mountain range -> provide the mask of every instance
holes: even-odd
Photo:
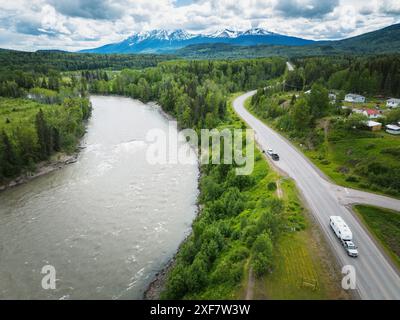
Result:
[[[273,45],[260,45],[254,46],[236,45],[221,43],[191,45],[177,50],[174,54],[184,58],[195,59],[199,58],[203,59],[220,58],[252,58],[272,56],[284,56],[289,58],[303,56],[330,55],[353,54],[359,55],[372,54],[400,54],[400,24],[396,24],[391,26],[375,31],[342,40],[334,41],[320,41],[301,46]]]
[[[192,45],[221,43],[225,44],[245,46],[266,45],[305,46],[314,43],[314,41],[275,33],[269,31],[261,28],[254,28],[244,31],[237,31],[229,29],[225,29],[211,34],[193,34],[181,29],[171,31],[162,29],[136,33],[121,42],[104,45],[98,48],[81,50],[80,53],[173,53],[182,48]]]

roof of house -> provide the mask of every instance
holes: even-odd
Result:
[[[391,98],[386,101],[389,102],[400,103],[400,99],[396,98]]]
[[[373,127],[378,126],[383,124],[378,122],[372,121],[367,121],[366,125],[369,127]]]
[[[356,94],[350,93],[346,95],[346,97],[357,98],[366,98],[364,96]]]
[[[367,109],[363,111],[367,112],[368,115],[377,115],[381,113],[377,110],[371,109]]]

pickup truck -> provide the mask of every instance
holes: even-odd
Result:
[[[352,241],[348,241],[342,240],[341,242],[347,253],[350,257],[358,257],[358,252],[357,247]]]

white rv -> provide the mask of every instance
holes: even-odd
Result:
[[[343,217],[337,216],[331,216],[330,219],[330,225],[334,232],[341,242],[345,249],[348,255],[352,257],[357,257],[358,255],[357,247],[355,245],[354,246],[352,233],[350,229],[342,218]]]

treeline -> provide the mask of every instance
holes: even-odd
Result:
[[[356,56],[340,57],[326,57],[300,58],[293,60],[297,67],[295,71],[288,74],[286,81],[286,90],[302,90],[311,88],[312,84],[318,81],[322,83],[329,89],[341,90],[370,96],[373,95],[400,96],[400,55],[383,55],[381,56],[355,57]]]
[[[175,59],[175,56],[147,54],[139,55],[117,54],[99,54],[71,53],[59,51],[47,51],[29,52],[6,50],[0,50],[0,72],[11,70],[19,70],[29,72],[33,72],[41,74],[47,74],[49,70],[66,71],[91,70],[104,69],[120,70],[124,68],[132,68],[139,69],[156,66],[160,62],[168,60]]]
[[[32,52],[25,52],[0,49],[0,96],[13,97],[25,97],[30,89],[35,87],[59,91],[63,77],[62,72],[68,71],[70,77],[73,83],[70,83],[70,87],[77,88],[77,82],[82,81],[81,93],[86,90],[86,80],[103,79],[108,80],[106,70],[120,70],[125,68],[140,69],[157,66],[160,62],[173,59],[173,56],[161,55],[114,55],[82,54],[52,51]],[[74,71],[82,71],[81,75],[79,72],[74,74]],[[69,86],[64,82],[64,88]]]
[[[176,117],[182,127],[213,128],[224,118],[226,111],[226,95],[230,93],[266,85],[268,80],[282,75],[285,70],[285,60],[278,58],[232,61],[189,61],[167,62],[161,63],[156,67],[143,70],[124,70],[111,80],[102,79],[90,81],[90,91],[96,93],[110,93],[128,96],[145,101],[158,101],[165,111]]]

